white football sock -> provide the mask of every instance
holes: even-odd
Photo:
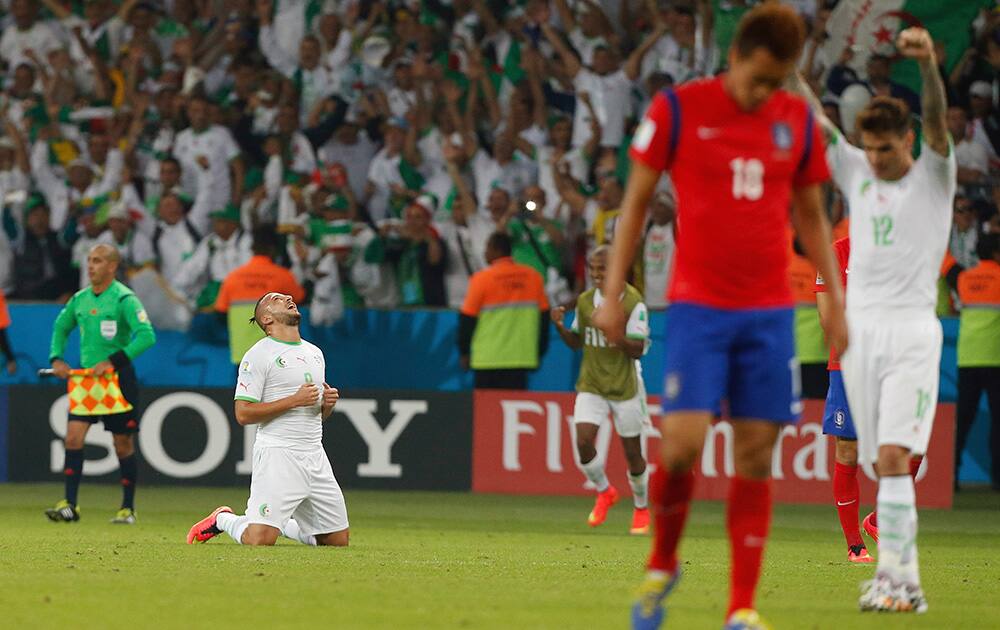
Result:
[[[893,581],[918,586],[920,582],[918,565],[916,540],[917,532],[917,516],[915,506],[915,493],[912,478],[908,475],[885,476],[880,479],[877,500],[877,514],[879,531],[878,554],[878,570],[887,574]]]
[[[604,463],[599,456],[595,456],[590,462],[581,465],[585,475],[595,486],[598,492],[603,492],[608,489],[609,483],[604,468]]]
[[[282,531],[282,535],[290,539],[295,540],[304,544],[316,547],[317,543],[315,535],[303,535],[300,527],[294,519],[289,519]]]
[[[628,477],[633,497],[634,508],[647,508],[648,502],[648,495],[647,491],[649,476],[649,471],[648,466],[643,472],[638,475],[633,475],[629,473]]]
[[[247,516],[238,516],[229,512],[221,512],[216,518],[216,526],[220,529],[225,532],[239,544],[243,544],[241,539],[244,532],[249,525],[249,521]]]

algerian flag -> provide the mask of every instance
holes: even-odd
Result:
[[[519,42],[508,36],[507,40],[501,41],[496,53],[503,55],[499,66],[490,72],[490,77],[498,94],[507,87],[507,83],[513,85],[524,79],[525,73],[521,66],[521,51]],[[502,48],[504,43],[507,43],[506,49]]]
[[[349,220],[339,220],[327,221],[316,218],[309,221],[309,236],[312,244],[325,250],[337,249],[341,248],[350,249],[353,244],[353,222]]]
[[[861,76],[865,76],[865,65],[870,55],[877,53],[893,57],[896,53],[894,43],[899,32],[911,26],[919,26],[927,29],[934,40],[943,42],[946,53],[946,65],[949,72],[970,44],[969,29],[971,23],[981,9],[993,6],[993,0],[841,0],[830,16],[827,29],[830,36],[825,45],[825,58],[833,60],[839,59],[846,46],[854,46],[855,54],[849,65]],[[894,65],[892,78],[919,93],[920,89],[919,72],[915,63],[909,61]]]

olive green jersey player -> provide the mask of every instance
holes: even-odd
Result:
[[[648,532],[649,522],[647,495],[648,473],[642,447],[643,435],[651,425],[646,404],[646,395],[638,359],[645,353],[649,337],[649,314],[638,290],[627,284],[624,294],[618,297],[627,319],[626,336],[621,345],[612,345],[591,320],[593,313],[607,298],[601,292],[607,255],[606,247],[599,247],[588,257],[588,271],[594,287],[580,295],[577,301],[572,324],[567,328],[564,324],[565,308],[553,309],[552,318],[562,339],[573,349],[582,349],[583,354],[576,386],[577,393],[574,410],[574,423],[580,467],[597,491],[595,505],[588,518],[590,526],[598,526],[605,521],[608,509],[618,500],[618,491],[609,483],[605,470],[605,457],[597,455],[596,444],[599,428],[611,418],[622,442],[628,464],[629,481],[633,494],[634,508],[631,532],[638,535]]]
[[[70,394],[75,406],[68,419],[65,442],[65,498],[45,513],[54,522],[69,522],[79,520],[77,497],[83,466],[83,448],[85,436],[93,423],[102,422],[106,430],[112,432],[115,450],[119,460],[123,493],[122,505],[112,522],[126,524],[135,523],[134,502],[136,467],[134,435],[138,429],[138,385],[132,360],[155,343],[155,333],[141,302],[129,288],[115,279],[120,257],[116,248],[103,244],[92,247],[87,260],[90,285],[76,293],[56,317],[50,347],[50,360],[55,376],[70,379],[70,367],[63,358],[67,340],[74,329],[79,330],[82,367],[92,369],[96,378],[86,378],[74,383]]]

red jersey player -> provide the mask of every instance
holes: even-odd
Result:
[[[619,296],[644,223],[644,212],[662,171],[670,169],[677,194],[678,234],[667,312],[661,462],[650,482],[650,497],[655,533],[647,576],[632,611],[633,628],[657,628],[664,617],[663,601],[681,576],[676,552],[693,491],[693,466],[700,454],[709,426],[724,397],[734,420],[735,477],[731,480],[727,519],[732,553],[731,586],[726,629],[766,627],[754,610],[754,600],[771,514],[770,472],[773,446],[783,424],[796,420],[800,409],[793,335],[793,300],[786,273],[788,264],[785,234],[791,208],[799,239],[816,268],[828,278],[838,278],[836,261],[830,246],[830,228],[821,202],[820,183],[830,178],[819,128],[804,100],[778,89],[797,65],[804,38],[804,25],[793,9],[770,3],[751,10],[741,20],[728,57],[729,71],[719,77],[687,84],[656,95],[634,137],[631,153],[633,162],[603,293]],[[841,352],[847,343],[840,281],[828,284],[828,296],[834,305],[829,324],[831,346]],[[623,315],[608,300],[593,317],[611,342],[620,342],[624,329]]]
[[[830,381],[823,414],[823,433],[834,436],[836,441],[833,483],[834,497],[840,521],[848,547],[848,560],[857,563],[870,563],[875,560],[869,554],[860,533],[859,524],[859,503],[860,495],[857,477],[857,437],[843,384],[838,355],[831,349],[828,366]],[[833,245],[840,272],[841,285],[847,287],[847,269],[850,252],[849,238],[845,237],[836,241]],[[818,312],[821,324],[825,324],[829,305],[826,294],[826,284],[822,274],[817,274],[815,286]]]

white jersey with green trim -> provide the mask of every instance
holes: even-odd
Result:
[[[305,383],[315,383],[321,393],[325,377],[325,359],[321,350],[310,342],[286,343],[267,337],[258,342],[246,352],[239,366],[238,377],[234,399],[252,402],[272,402],[291,396]],[[276,446],[299,450],[311,450],[322,447],[322,418],[321,397],[318,397],[316,404],[308,407],[297,407],[268,422],[259,424],[257,429],[255,446]]]
[[[827,156],[835,181],[847,200],[850,214],[850,272],[846,301],[848,312],[876,309],[895,311],[920,311],[933,315],[938,296],[937,281],[949,238],[957,170],[954,150],[949,143],[949,156],[943,157],[924,143],[919,157],[901,179],[894,181],[881,180],[875,176],[862,150],[851,145],[840,134],[828,144]]]

